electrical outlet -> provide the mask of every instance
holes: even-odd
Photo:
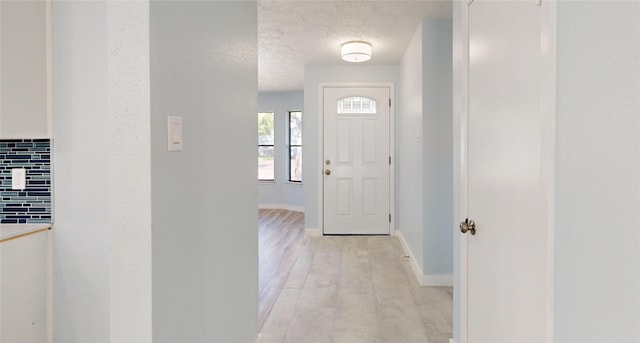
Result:
[[[22,168],[16,168],[12,169],[12,189],[15,190],[24,190],[26,187],[26,169]]]

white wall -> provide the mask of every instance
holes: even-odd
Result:
[[[396,195],[397,225],[419,267],[420,276],[426,284],[439,284],[448,283],[452,272],[453,249],[452,232],[453,183],[452,138],[452,103],[451,20],[424,20],[416,30],[400,64],[402,90],[399,105],[401,109],[396,116],[396,173],[399,186]]]
[[[603,2],[559,2],[557,9],[557,126],[555,256],[555,342],[640,342],[640,69],[640,2],[607,1]]]
[[[255,171],[257,72],[256,2],[152,2],[101,2],[54,2],[53,14],[54,66],[54,181],[55,185],[54,262],[54,341],[68,342],[152,341],[195,341],[254,341],[257,330],[257,233]],[[184,152],[166,152],[166,119],[168,115],[184,115]],[[233,161],[234,168],[220,168],[221,161]]]
[[[49,138],[47,118],[47,26],[45,1],[1,1],[0,7],[0,138]]]
[[[422,71],[423,85],[422,92],[423,164],[423,220],[424,236],[423,273],[429,276],[444,275],[451,276],[453,269],[453,187],[452,124],[453,120],[452,103],[452,20],[423,20],[422,25]]]
[[[303,134],[304,139],[303,178],[305,186],[304,198],[305,210],[305,227],[309,229],[320,229],[320,218],[322,214],[319,208],[319,194],[322,180],[320,176],[322,171],[321,160],[320,161],[322,148],[319,143],[319,127],[322,123],[319,111],[319,89],[320,83],[331,82],[392,82],[396,85],[395,90],[396,94],[401,94],[399,83],[399,65],[343,65],[305,65],[304,105]]]
[[[303,110],[304,102],[304,95],[303,91],[293,91],[289,92],[274,92],[260,93],[258,97],[258,112],[273,112],[275,117],[274,129],[275,135],[274,143],[275,149],[275,182],[263,182],[259,183],[259,205],[263,208],[281,208],[304,211],[304,186],[305,180],[301,183],[296,183],[288,182],[289,176],[289,166],[288,133],[287,129],[290,111]],[[306,140],[303,136],[303,160],[305,157],[305,146]],[[306,113],[303,111],[303,120],[304,122]]]
[[[110,320],[111,342],[142,342],[151,340],[152,315],[151,310],[151,236],[152,232],[151,201],[151,163],[149,118],[150,114],[149,33],[149,3],[145,1],[115,2],[107,4],[108,68],[108,103],[109,109],[107,127],[109,135],[107,150],[108,162],[108,216],[110,260]]]
[[[52,231],[54,253],[53,270],[54,342],[110,342],[109,306],[110,300],[109,274],[110,266],[108,210],[109,178],[107,158],[110,133],[108,128],[107,17],[105,2],[71,2],[55,2],[53,6],[53,40],[54,96],[53,167],[54,194],[53,198],[55,222]]]
[[[54,207],[53,250],[54,341],[72,342],[151,341],[151,251],[149,113],[148,2],[60,2],[53,4],[54,74],[55,95],[53,145]]]
[[[256,154],[257,138],[257,6],[255,1],[152,1],[151,7],[151,144],[153,247],[153,342],[254,342],[257,332],[258,287]],[[166,115],[183,116],[183,152],[167,152]]]
[[[405,239],[421,272],[423,271],[424,256],[423,203],[423,136],[423,52],[422,38],[423,32],[421,23],[415,32],[402,58],[400,65],[400,84],[403,91],[399,95],[399,100],[396,104],[399,108],[396,113],[396,133],[395,137],[396,159],[395,163],[397,184],[396,193],[396,227]]]

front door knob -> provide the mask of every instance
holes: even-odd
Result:
[[[326,171],[325,169],[325,175],[330,175],[331,173],[331,171],[327,169]]]
[[[476,232],[475,227],[475,222],[466,218],[464,222],[461,222],[459,226],[462,233],[466,233],[469,232],[473,235],[475,235]]]

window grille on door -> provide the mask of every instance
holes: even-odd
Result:
[[[359,96],[353,96],[340,99],[337,102],[337,114],[373,114],[377,113],[376,108],[376,100],[368,98]]]

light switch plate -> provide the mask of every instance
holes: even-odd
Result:
[[[12,169],[12,189],[15,190],[24,190],[26,187],[26,170],[23,168],[16,168]]]
[[[168,151],[183,151],[182,123],[182,117],[178,116],[168,116]]]

